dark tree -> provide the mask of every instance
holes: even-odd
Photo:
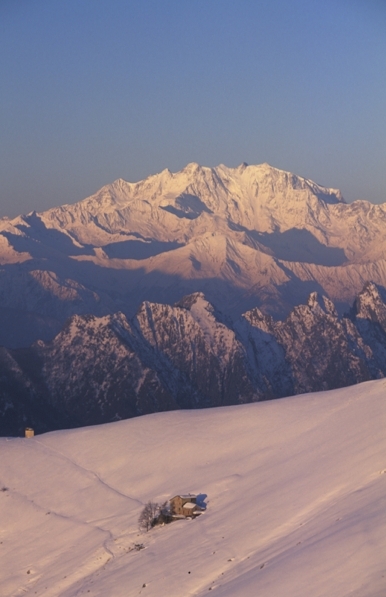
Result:
[[[157,523],[160,512],[160,508],[159,504],[149,501],[148,501],[141,512],[139,517],[138,522],[139,529],[147,532]]]

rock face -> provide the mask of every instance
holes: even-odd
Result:
[[[386,372],[386,306],[380,288],[369,282],[357,297],[350,314],[341,318],[330,300],[314,292],[310,295],[306,304],[295,307],[284,321],[277,321],[257,308],[248,311],[234,324],[207,301],[202,293],[193,293],[173,306],[145,301],[134,318],[128,319],[122,312],[100,317],[92,315],[73,315],[51,342],[40,341],[25,349],[0,349],[0,434],[20,434],[24,426],[32,426],[39,432],[60,428],[96,424],[163,410],[208,407],[271,399],[299,393],[331,389],[385,376]]]
[[[295,306],[305,302],[309,294],[316,291],[334,301],[340,313],[347,310],[367,280],[386,288],[386,206],[359,201],[347,206],[338,190],[323,187],[301,177],[274,168],[268,165],[206,168],[192,163],[176,174],[167,170],[136,183],[118,180],[81,202],[11,219],[0,219],[0,345],[13,348],[27,346],[33,341],[52,339],[71,315],[93,314],[99,317],[120,311],[131,319],[143,301],[172,304],[189,294],[202,291],[210,302],[235,319],[257,305],[262,313],[282,318],[287,316]]]
[[[243,315],[251,328],[248,334],[249,340],[255,347],[254,354],[260,355],[265,341],[278,357],[274,361],[270,359],[266,368],[266,377],[275,379],[277,388],[286,381],[286,386],[282,390],[282,395],[292,393],[296,394],[336,388],[349,385],[383,375],[382,371],[375,365],[371,348],[365,344],[353,322],[347,318],[339,318],[332,302],[312,292],[306,305],[296,307],[285,321],[275,322],[268,316],[263,316],[257,308]],[[275,363],[275,375],[270,374],[270,364]],[[257,358],[255,369],[259,369],[259,362]],[[279,372],[285,372],[282,379]],[[272,396],[277,397],[277,390]]]
[[[141,306],[134,321],[140,342],[150,350],[153,366],[163,374],[164,382],[170,389],[180,407],[185,408],[226,405],[252,401],[258,399],[259,395],[251,381],[244,347],[236,337],[235,332],[221,321],[221,315],[216,313],[212,305],[208,303],[201,292],[187,297],[174,306],[145,303]]]

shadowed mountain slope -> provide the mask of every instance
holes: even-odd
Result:
[[[129,317],[133,317],[142,301],[173,304],[189,293],[203,292],[210,302],[221,305],[222,311],[235,318],[257,305],[263,313],[283,318],[298,304],[304,303],[311,292],[316,291],[333,300],[341,313],[350,306],[356,295],[368,280],[386,288],[386,207],[362,201],[347,205],[339,192],[267,165],[206,168],[192,162],[176,174],[167,170],[136,183],[118,180],[81,202],[15,218],[0,220],[0,309],[7,309],[15,329],[14,338],[8,330],[0,329],[0,343],[9,347],[27,346],[32,339],[52,337],[68,317],[75,314],[109,315],[119,310]],[[23,336],[23,322],[29,321],[28,330]]]
[[[5,435],[21,434],[25,426],[32,425],[39,432],[60,428],[97,424],[165,410],[190,409],[248,403],[313,391],[332,389],[386,376],[386,307],[379,290],[374,284],[367,284],[356,300],[350,316],[340,317],[331,300],[312,292],[306,304],[295,307],[284,321],[276,321],[256,308],[247,312],[234,324],[207,301],[202,293],[189,295],[173,306],[146,301],[142,303],[135,317],[129,319],[122,313],[99,317],[92,315],[73,315],[52,342],[38,342],[29,348],[13,350],[0,349],[0,434]]]

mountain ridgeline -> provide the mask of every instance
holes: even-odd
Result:
[[[257,308],[247,311],[234,324],[207,301],[202,293],[191,294],[173,306],[145,301],[141,305],[136,315],[130,319],[120,312],[106,316],[73,315],[51,342],[38,341],[29,348],[11,349],[2,348],[0,352],[0,435],[19,435],[27,424],[39,432],[61,428],[97,424],[159,411],[220,406],[270,399],[307,392],[337,388],[386,376],[386,305],[382,290],[372,283],[367,283],[347,316],[339,316],[332,301],[314,292],[310,295],[306,304],[295,307],[284,321],[277,321]]]
[[[295,306],[306,302],[310,293],[316,291],[332,300],[340,314],[346,312],[366,282],[371,281],[386,289],[386,205],[373,205],[363,200],[346,204],[339,191],[321,186],[305,178],[274,168],[267,164],[208,168],[192,163],[176,174],[167,170],[136,183],[117,180],[80,202],[10,219],[0,218],[0,345],[10,348],[25,347],[40,339],[52,340],[70,316],[88,314],[98,316],[111,315],[119,311],[131,320],[142,302],[174,304],[184,296],[201,291],[210,303],[221,306],[222,313],[235,319],[257,306],[261,312],[279,319],[285,318]]]
[[[19,434],[24,426],[33,426],[36,431],[95,424],[162,410],[216,406],[270,399],[304,392],[335,388],[386,375],[386,310],[384,299],[386,284],[386,204],[374,205],[362,200],[347,205],[339,191],[267,165],[206,168],[192,162],[177,174],[166,170],[135,184],[119,179],[81,202],[0,221],[0,434]]]

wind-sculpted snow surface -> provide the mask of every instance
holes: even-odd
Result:
[[[165,410],[202,408],[260,401],[306,392],[332,389],[386,376],[386,306],[377,287],[369,282],[358,297],[350,316],[340,317],[330,299],[312,293],[306,305],[297,306],[284,321],[275,321],[256,308],[248,312],[234,325],[208,302],[202,293],[191,294],[173,306],[147,302],[142,304],[136,316],[130,320],[122,313],[100,317],[76,315],[69,319],[61,332],[50,343],[39,342],[27,349],[0,352],[0,434],[5,435],[19,435],[27,423],[40,432],[53,429],[102,423]]]
[[[174,304],[187,294],[203,292],[208,300],[234,318],[257,305],[263,313],[283,317],[296,305],[305,302],[311,292],[317,291],[335,301],[340,311],[349,307],[367,280],[386,287],[386,205],[372,205],[362,200],[347,206],[338,190],[325,188],[311,181],[267,165],[207,168],[192,163],[176,174],[167,170],[136,183],[119,180],[102,188],[98,193],[78,203],[0,221],[0,325],[0,344],[10,347],[27,346],[32,340],[52,338],[69,315],[88,313],[99,316],[121,311],[131,318],[143,301]],[[6,324],[13,322],[14,332]]]
[[[105,425],[41,435],[31,439],[0,439],[0,595],[6,597],[29,594],[41,597],[126,597],[130,596],[169,597],[216,595],[220,597],[383,597],[386,593],[385,555],[386,551],[385,504],[386,489],[385,380],[378,380],[343,389],[261,403],[195,411],[160,413]],[[138,531],[138,517],[148,500],[161,503],[180,493],[195,493],[206,506],[206,511],[195,520],[180,520],[146,533]]]

